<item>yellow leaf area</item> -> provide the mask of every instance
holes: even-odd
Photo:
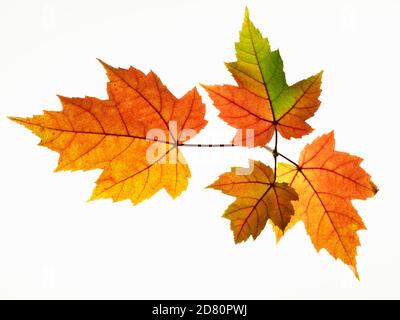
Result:
[[[371,180],[369,174],[360,167],[361,158],[342,152],[335,151],[334,133],[332,132],[316,139],[304,148],[300,156],[298,167],[279,162],[277,180],[286,183],[295,189],[299,196],[299,200],[294,202],[295,214],[286,229],[290,228],[299,221],[303,221],[306,229],[317,251],[325,248],[334,258],[338,258],[348,265],[358,278],[356,266],[357,247],[360,243],[357,231],[365,228],[364,223],[351,202],[352,199],[364,199],[374,196],[378,190],[376,186]],[[275,228],[278,238],[283,234]]]
[[[178,100],[152,71],[146,74],[132,67],[128,69],[114,68],[102,62],[107,72],[109,80],[107,87],[109,100],[101,100],[93,97],[77,98],[59,97],[62,104],[62,111],[44,111],[44,115],[39,115],[28,118],[11,117],[9,118],[26,127],[42,139],[40,144],[60,153],[59,163],[55,171],[68,170],[82,170],[99,169],[103,170],[96,183],[91,199],[110,198],[114,201],[129,199],[136,204],[152,196],[163,188],[174,198],[181,194],[187,187],[190,170],[178,146],[203,129],[207,122],[204,118],[205,107],[195,88]]]
[[[263,37],[261,33],[250,20],[247,8],[240,36],[240,40],[235,44],[237,61],[225,64],[239,85],[204,85],[215,106],[220,112],[219,117],[232,126],[238,129],[232,143],[253,147],[266,145],[271,139],[275,131],[279,132],[285,139],[298,138],[310,133],[313,129],[305,121],[313,116],[320,104],[319,100],[322,71],[306,79],[289,86],[286,81],[282,60],[278,50],[272,51],[268,39]],[[252,141],[249,141],[249,134],[244,130],[252,130]]]
[[[291,201],[299,199],[295,190],[286,183],[278,183],[274,182],[274,174],[272,169],[261,162],[257,161],[253,161],[251,173],[247,174],[240,173],[246,173],[247,169],[241,168],[232,168],[230,172],[222,174],[219,179],[209,186],[209,188],[217,189],[228,195],[236,197],[236,200],[228,207],[223,216],[231,221],[231,228],[234,234],[235,243],[239,243],[246,240],[251,236],[256,239],[263,229],[269,219],[278,227],[283,231],[287,225],[294,211]]]

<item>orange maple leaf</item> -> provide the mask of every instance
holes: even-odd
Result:
[[[335,151],[334,132],[316,138],[311,144],[305,146],[300,155],[298,167],[280,162],[278,168],[278,181],[287,183],[296,190],[300,199],[294,203],[295,213],[287,229],[300,220],[304,222],[307,231],[317,251],[324,248],[335,258],[341,259],[345,264],[349,265],[357,277],[356,263],[357,247],[360,244],[357,231],[365,228],[364,223],[351,202],[352,199],[364,199],[374,196],[378,190],[376,186],[371,180],[370,175],[360,167],[361,158],[342,152]]]
[[[240,36],[240,41],[236,43],[236,54],[238,61],[226,64],[239,86],[225,85],[203,86],[209,94],[215,105],[220,111],[219,116],[230,125],[238,129],[237,133],[234,139],[234,143],[248,146],[263,146],[269,142],[276,130],[285,138],[299,138],[310,133],[313,129],[304,121],[314,115],[320,104],[319,98],[322,72],[289,86],[286,81],[282,60],[278,51],[271,51],[268,39],[263,37],[259,31],[250,20],[247,8]],[[243,132],[247,128],[253,130],[254,140],[253,145],[248,141],[248,135]]]
[[[25,126],[42,139],[40,144],[60,153],[59,163],[56,171],[67,170],[79,170],[104,169],[98,180],[91,199],[110,198],[114,201],[129,199],[136,204],[150,197],[163,188],[174,198],[187,188],[190,171],[179,149],[180,144],[192,137],[206,125],[205,114],[205,107],[195,87],[178,100],[162,83],[158,77],[151,71],[147,75],[132,67],[128,69],[114,68],[102,62],[110,81],[107,87],[109,100],[101,100],[92,97],[78,98],[59,97],[63,107],[62,111],[45,111],[43,115],[27,118],[11,117],[9,118]],[[153,131],[153,136],[149,135]]]
[[[275,182],[273,169],[258,161],[252,161],[253,165],[251,174],[246,174],[246,168],[231,168],[231,172],[222,174],[219,179],[208,187],[213,188],[221,191],[226,194],[237,198],[226,210],[223,216],[231,221],[231,228],[234,233],[235,242],[238,243],[247,240],[251,235],[255,240],[264,228],[269,218],[278,227],[283,231],[287,225],[294,211],[291,201],[299,199],[295,190],[286,183]]]

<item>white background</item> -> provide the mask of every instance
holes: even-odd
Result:
[[[10,1],[0,0],[0,169],[0,298],[239,298],[400,298],[400,271],[399,152],[399,58],[400,2],[396,1],[158,1]],[[345,265],[333,259],[325,251],[315,252],[302,224],[295,226],[277,246],[269,225],[257,240],[234,246],[228,220],[219,218],[233,198],[203,187],[234,165],[246,165],[248,157],[271,162],[271,155],[260,150],[230,149],[185,149],[184,153],[193,174],[187,191],[174,201],[164,191],[135,207],[128,201],[113,203],[108,200],[87,202],[100,171],[53,173],[59,154],[36,145],[39,140],[27,130],[8,120],[6,116],[28,116],[41,113],[43,109],[61,109],[56,95],[106,97],[106,76],[96,56],[115,66],[125,67],[132,65],[144,71],[154,70],[177,97],[200,82],[210,84],[234,83],[222,62],[234,60],[234,46],[242,22],[245,5],[249,7],[252,20],[269,38],[273,48],[280,48],[288,81],[292,83],[324,69],[322,106],[310,123],[316,130],[304,139],[281,144],[280,151],[295,158],[305,143],[335,128],[337,149],[364,157],[363,167],[370,173],[381,190],[374,199],[354,202],[368,229],[359,233],[362,243],[358,255],[359,282]],[[217,117],[217,112],[203,90],[199,88],[206,104],[209,124],[192,142],[216,143],[229,142],[235,132]]]

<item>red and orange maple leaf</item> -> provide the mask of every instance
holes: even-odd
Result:
[[[309,133],[313,130],[305,121],[314,115],[320,104],[319,98],[322,72],[289,86],[286,81],[282,60],[278,50],[271,51],[268,39],[263,37],[259,31],[250,20],[247,8],[240,36],[240,41],[236,43],[236,54],[238,61],[226,64],[239,86],[225,85],[204,85],[215,105],[220,111],[219,116],[230,125],[239,130],[233,140],[235,144],[250,146],[263,146],[270,141],[276,129],[282,136],[288,139],[292,137],[299,138]],[[253,130],[253,142],[248,142],[248,135],[241,131]]]
[[[56,171],[65,170],[79,170],[104,169],[98,180],[91,199],[110,198],[116,201],[129,199],[136,204],[150,197],[163,188],[174,198],[187,188],[188,180],[191,174],[188,166],[179,149],[180,144],[192,137],[206,125],[205,114],[205,107],[195,88],[178,100],[152,71],[146,75],[133,67],[128,69],[114,68],[102,62],[110,81],[107,87],[109,99],[105,101],[90,97],[80,98],[72,98],[60,97],[63,111],[45,111],[43,115],[27,118],[11,117],[11,119],[25,126],[41,138],[40,144],[60,153],[59,163]],[[150,135],[152,128],[156,131],[154,137]]]
[[[344,263],[350,266],[357,276],[356,265],[356,251],[359,241],[357,231],[365,228],[364,224],[351,202],[352,199],[366,199],[375,195],[378,190],[376,186],[371,180],[370,175],[360,167],[361,158],[342,152],[334,151],[335,144],[334,135],[333,131],[316,139],[313,143],[306,145],[300,155],[298,167],[288,164],[280,163],[278,167],[278,181],[287,183],[296,190],[299,196],[299,201],[294,202],[295,214],[291,222],[290,226],[301,220],[304,222],[307,231],[315,247],[318,251],[324,247],[333,257],[341,259]]]

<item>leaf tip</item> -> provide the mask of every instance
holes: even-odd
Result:
[[[215,186],[215,185],[218,180],[217,178],[217,180],[210,184],[205,187],[205,189],[213,189],[218,190]]]
[[[27,119],[21,117],[7,116],[8,119],[21,125],[27,126],[26,125],[26,123]]]
[[[239,237],[239,235],[235,233],[234,234],[234,241],[235,245],[237,245],[245,241],[246,240],[242,237]]]
[[[356,267],[355,265],[349,265],[349,266],[352,271],[354,275],[357,279],[359,281],[360,281],[360,277]]]
[[[324,136],[328,139],[333,139],[333,140],[335,139],[335,135],[334,130],[331,131],[321,136],[321,137],[325,137]]]
[[[19,117],[18,119],[18,117],[8,116],[7,117],[8,119],[15,122],[18,122]]]
[[[285,231],[282,231],[279,227],[275,225],[271,219],[269,219],[269,224],[270,224],[275,235],[275,243],[277,246],[280,242],[280,241],[284,235]]]
[[[68,100],[68,97],[66,97],[62,95],[56,94],[58,95],[56,95],[58,99],[59,99],[61,103],[66,102],[64,101]]]
[[[98,58],[95,59],[103,65],[107,65],[106,64],[102,59]]]
[[[245,8],[245,18],[249,18],[249,10],[247,5]]]
[[[371,187],[374,195],[376,195],[379,191],[379,187],[372,181],[371,182]]]
[[[201,101],[202,103],[201,99],[202,100],[200,95],[196,86],[195,86],[190,90],[188,91],[189,95],[190,93],[195,101],[195,99],[200,99],[200,103]]]
[[[201,83],[198,84],[203,88],[203,89],[207,91],[207,93],[209,93],[213,86],[212,85],[208,85]]]
[[[99,58],[96,58],[102,65],[106,71],[112,70],[113,68],[113,67],[109,65]]]

